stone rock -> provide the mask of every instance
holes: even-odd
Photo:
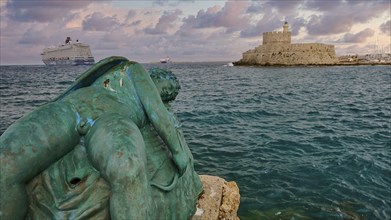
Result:
[[[200,175],[200,178],[203,184],[204,192],[200,196],[197,203],[197,212],[193,215],[192,220],[239,220],[237,213],[239,207],[240,201],[240,196],[239,189],[236,183],[232,181],[230,182],[225,181],[224,179],[216,176]]]
[[[239,207],[240,202],[240,198],[239,189],[236,183],[237,182],[232,181],[230,182],[225,182],[223,186],[223,192],[222,203],[220,207],[220,209],[219,218],[224,220],[239,219],[237,216],[237,212]]]

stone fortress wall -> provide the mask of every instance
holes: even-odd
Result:
[[[291,42],[291,32],[267,32],[263,33],[263,45],[279,43],[283,43],[286,44],[286,43],[290,44]]]
[[[338,63],[338,59],[336,55],[334,45],[330,45],[319,43],[309,43],[291,44],[291,32],[288,31],[289,27],[287,22],[285,22],[282,32],[267,32],[263,33],[263,44],[253,49],[247,51],[243,53],[243,58],[234,64],[241,65],[333,65]]]

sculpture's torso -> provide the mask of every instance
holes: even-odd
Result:
[[[131,77],[131,72],[126,71],[126,66],[120,65],[113,70],[100,77],[91,85],[87,87],[81,88],[64,97],[62,101],[73,107],[77,113],[75,116],[77,121],[82,123],[86,121],[92,122],[98,119],[102,114],[120,114],[131,119],[140,129],[146,124],[147,119],[143,107],[135,90]]]

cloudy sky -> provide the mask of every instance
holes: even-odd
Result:
[[[280,31],[284,21],[288,21],[292,32],[292,43],[305,43],[314,42],[332,44],[336,46],[337,55],[358,53],[363,54],[389,49],[391,44],[391,0],[245,0],[230,1],[198,0],[123,0],[119,1],[101,0],[0,0],[1,65],[14,64],[42,64],[40,53],[46,47],[58,45],[68,36],[90,45],[93,54],[97,61],[110,55],[120,55],[139,62],[154,62],[169,55],[174,61],[234,61],[240,59],[243,52],[262,43],[262,33],[268,31]]]

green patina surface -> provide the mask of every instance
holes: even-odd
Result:
[[[0,138],[0,155],[1,219],[88,219],[92,218],[107,219],[187,219],[194,213],[196,201],[202,190],[202,185],[193,167],[193,159],[180,128],[180,123],[171,110],[168,102],[175,99],[180,87],[176,77],[168,71],[156,69],[150,71],[151,75],[139,64],[120,57],[110,57],[101,61],[82,74],[71,87],[56,99],[18,120],[8,128]]]

